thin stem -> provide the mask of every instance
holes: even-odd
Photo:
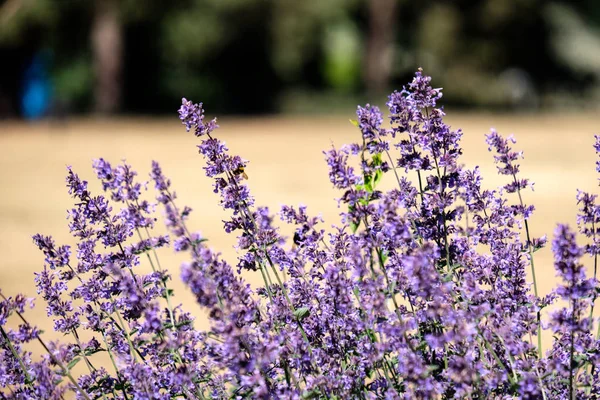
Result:
[[[444,231],[444,241],[446,256],[446,262],[449,274],[451,270],[451,260],[449,248],[448,233],[447,221],[446,218],[445,209],[442,209],[440,213],[443,221]],[[438,162],[438,158],[434,150],[432,148],[432,154],[436,169],[437,176],[439,181],[440,197],[444,198],[443,197],[445,193],[444,185]]]
[[[281,280],[273,263],[265,249],[265,255],[268,262],[281,288],[287,303],[291,310],[293,315],[296,310],[291,300],[288,295],[287,291]],[[313,351],[311,343],[307,335],[301,322],[299,318],[294,318],[300,330],[302,336],[307,345],[308,353],[312,356]],[[318,366],[311,362],[316,370],[320,373],[320,369]]]
[[[538,379],[540,386],[541,391],[543,400],[547,400],[547,396],[545,390],[541,376],[537,365],[535,365],[535,369],[536,375]]]
[[[70,373],[70,371],[62,364],[60,360],[57,359],[44,342],[39,335],[36,335],[36,338],[50,357],[55,364],[58,365],[64,375],[68,377],[71,382],[80,393],[86,400],[91,400],[87,394],[79,385]],[[19,311],[14,311],[21,319],[24,323],[29,324],[23,316]],[[5,299],[6,299],[1,293],[0,295]],[[5,332],[1,326],[2,332]]]
[[[574,371],[574,336],[573,332],[571,332],[570,339],[570,355],[569,376],[569,387],[570,399],[573,400],[575,399],[575,395],[573,383]]]
[[[125,333],[125,327],[120,325],[114,318],[111,313],[109,314],[102,310],[100,305],[97,300],[94,300],[94,304],[98,306],[100,310],[99,312],[107,317],[124,335]],[[78,279],[81,284],[85,284],[83,279],[77,271],[68,263],[67,264],[68,268],[73,272],[74,276]],[[141,358],[141,359],[145,361],[144,357],[140,352],[140,351],[136,349],[136,351]]]
[[[78,336],[77,331],[74,327],[72,333],[78,345],[80,350],[80,354],[84,360],[91,374],[95,371],[96,371],[96,369],[91,363],[91,362],[85,353],[85,352],[79,338],[79,334]],[[106,400],[106,394],[102,392],[102,398]]]
[[[165,298],[167,303],[167,307],[172,326],[171,328],[174,332],[175,328],[175,324],[176,324],[170,300],[170,295],[168,287],[163,279],[161,279],[161,283],[165,291]],[[146,251],[146,255],[151,266],[152,272],[163,272],[162,268],[160,267],[160,263],[156,251],[154,247],[152,247],[152,250],[157,262],[158,268],[156,268],[149,253]],[[138,227],[136,231],[140,240],[143,240],[143,238]],[[146,226],[146,233],[149,240],[151,236]]]
[[[118,379],[122,383],[121,379],[121,375],[119,370],[116,364],[114,357],[107,340],[104,330],[101,330],[102,339],[105,345],[107,350],[112,364]],[[125,386],[123,383],[122,388],[123,393],[125,400],[127,400],[128,399],[125,391]]]
[[[595,222],[596,221],[592,220],[592,233],[593,231],[592,241],[594,245],[594,267],[593,280],[595,283],[597,278],[598,260],[598,256],[596,248],[596,233]],[[592,301],[591,304],[589,320],[590,320],[590,326],[593,330],[593,313],[595,305],[595,302],[597,298],[597,292],[596,289],[593,293]]]
[[[376,247],[376,251],[378,259],[379,264],[385,278],[388,291],[393,303],[395,308],[395,312],[401,324],[403,321],[401,315],[399,306],[397,301],[395,297],[395,282],[391,282],[388,275],[385,267],[383,258],[382,251],[379,247]]]
[[[512,372],[499,357],[491,345],[487,340],[483,334],[479,329],[480,328],[476,328],[480,337],[484,343],[484,345],[488,350],[491,354],[494,359],[498,364],[500,366],[504,369],[505,369],[508,374],[509,378],[512,375],[511,372]],[[515,380],[514,382],[512,377],[508,379],[510,380],[512,384],[515,384]]]
[[[594,245],[594,269],[593,280],[595,285],[597,277],[598,261],[598,257],[596,245],[596,233],[595,222],[596,221],[592,220],[592,241]],[[597,290],[594,290],[590,309],[589,322],[590,327],[590,331],[593,331],[594,320],[593,315],[595,304],[597,297]],[[597,366],[594,363],[591,367],[591,374],[593,375]],[[600,322],[598,326],[598,331],[596,337],[596,341],[600,335]],[[589,389],[587,391],[589,394]]]
[[[27,370],[24,363],[14,347],[10,339],[5,331],[3,326],[0,325],[0,332],[11,352],[13,356],[18,362],[20,366],[24,373],[26,380],[26,384],[30,385],[33,381]]]
[[[175,331],[175,324],[176,324],[170,299],[170,294],[166,282],[161,279],[161,283],[165,290],[165,298],[167,303],[167,307],[169,315],[172,325],[172,330]],[[154,264],[150,255],[146,252],[147,257],[150,263],[153,272],[160,271],[158,272],[163,272],[158,255],[155,248],[153,247],[151,249],[156,260],[157,266],[159,268],[155,268]],[[145,232],[149,240],[151,237],[148,227],[144,226]],[[140,239],[143,240],[139,230],[136,226],[136,231]],[[139,203],[136,198],[135,202],[138,209],[140,208]]]
[[[131,340],[129,333],[127,329],[123,329],[132,354],[134,363],[138,361],[137,360],[135,349]],[[118,319],[119,319],[120,324],[125,328],[125,324],[121,317],[119,312],[116,313]]]
[[[421,203],[423,206],[424,200],[424,193],[422,181],[421,171],[422,170],[418,169],[416,170],[417,174],[419,187],[419,192],[421,199]],[[410,133],[408,134],[409,138],[409,142],[412,146],[413,150],[413,153],[416,153],[416,146],[412,139],[412,137]]]
[[[264,281],[267,292],[269,298],[271,303],[274,304],[273,298],[270,287],[269,282],[265,273],[266,267],[265,269],[262,263],[260,263],[259,268],[260,271]]]
[[[361,320],[366,324],[366,310],[362,307],[360,298],[358,288],[354,287],[353,293],[357,301],[357,305],[360,311]],[[394,376],[395,380],[395,386],[400,384],[399,383],[394,373],[393,368],[388,364],[392,364],[388,359],[387,354],[384,353],[383,358],[384,356],[384,362],[383,366],[384,372],[388,381],[391,381],[388,375],[386,368],[386,364]],[[369,334],[369,338],[371,338],[371,343],[373,340]],[[377,371],[380,376],[379,369],[377,370]],[[381,341],[381,335],[382,335],[379,331]]]
[[[496,336],[503,346],[512,371],[513,373],[513,378],[516,382],[518,379],[517,374],[514,365],[514,359],[510,353],[506,344],[502,338],[499,334],[494,335]]]
[[[78,335],[76,329],[72,329],[72,333],[80,350],[80,353],[84,360],[90,372],[91,373],[97,369],[92,365],[87,356],[86,356],[81,343]]]
[[[573,400],[575,399],[574,386],[574,377],[575,373],[574,368],[574,338],[575,330],[576,329],[572,328],[570,334],[570,358],[569,369],[569,389],[570,399]],[[573,298],[572,301],[572,314],[571,316],[572,322],[571,326],[574,327],[577,323],[577,300]],[[571,287],[574,287],[575,283],[575,276],[573,275],[571,283]]]
[[[167,308],[169,316],[171,323],[171,331],[176,332],[176,321],[173,313],[173,309],[171,304],[170,297],[169,289],[166,283],[161,277],[161,284],[164,289],[165,293],[165,297],[167,304]],[[156,268],[149,253],[147,251],[146,255],[152,268],[153,272],[163,272],[160,263],[158,256],[154,247],[151,247],[156,260],[158,268]],[[173,356],[179,363],[184,364],[180,354],[174,349],[170,348],[170,352]],[[143,238],[138,227],[136,231],[141,242]],[[148,238],[149,240],[151,237],[150,233],[147,227],[144,227]],[[163,337],[162,333],[158,333],[161,338]],[[136,204],[139,209],[139,205],[136,199]]]
[[[526,233],[527,245],[530,261],[535,298],[539,298],[536,278],[532,244],[531,239],[528,221],[527,219],[524,219],[525,229]],[[541,313],[538,309],[537,314],[537,327],[538,355],[540,360],[543,358],[542,349],[541,317]],[[517,180],[515,172],[513,175],[513,180],[517,188],[517,192],[520,204],[523,209],[524,207],[524,203],[522,198],[520,186]]]

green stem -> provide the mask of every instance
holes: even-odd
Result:
[[[41,345],[48,354],[53,362],[60,368],[62,373],[68,378],[75,387],[78,392],[87,400],[91,400],[87,394],[79,385],[72,375],[71,375],[69,370],[63,365],[61,361],[56,358],[47,346],[40,337],[38,334],[36,338]],[[29,325],[22,315],[22,314],[17,311],[15,312],[25,323]]]
[[[122,381],[120,372],[116,364],[114,357],[107,340],[104,330],[101,330],[102,339],[106,347],[110,359],[118,379],[121,384],[122,382],[122,390],[124,398],[126,400],[128,399],[127,394],[126,396],[125,386]]]
[[[400,311],[399,305],[396,299],[395,294],[395,282],[392,283],[390,280],[385,267],[382,252],[382,250],[378,247],[375,248],[378,257],[378,261],[383,273],[384,277],[386,281],[387,289],[395,308],[395,313],[400,323],[403,322]]]
[[[80,353],[86,364],[90,372],[91,373],[97,369],[91,364],[91,363],[88,358],[85,354],[83,347],[81,343],[78,335],[76,329],[72,329],[72,333],[80,350]]]
[[[590,311],[589,319],[591,329],[593,329],[593,313],[595,305],[595,302],[597,298],[597,291],[594,291]],[[594,252],[594,266],[593,281],[595,282],[597,277],[598,261],[598,256],[596,253],[596,249]],[[592,241],[594,244],[594,249],[596,246],[596,232],[595,223],[596,222],[592,221],[592,230],[593,234]]]
[[[161,278],[161,283],[165,291],[165,298],[167,303],[167,307],[171,324],[172,325],[171,330],[175,331],[175,324],[176,324],[170,299],[170,295],[168,287],[166,283]],[[146,253],[147,258],[151,266],[152,272],[163,272],[155,249],[152,248],[153,253],[157,262],[158,269],[156,268],[150,254]],[[136,231],[140,240],[144,240],[138,228],[136,228]],[[146,226],[146,233],[149,240],[151,236]]]
[[[262,263],[259,264],[259,269],[261,273],[263,280],[264,281],[268,296],[271,303],[274,304],[273,297],[271,291],[269,282],[267,277],[265,273],[265,269],[266,269]]]
[[[540,375],[537,365],[535,367],[536,375],[538,379],[539,382],[543,400],[547,400],[547,396],[544,388],[542,379]]]
[[[128,331],[123,320],[122,319],[119,312],[116,313],[118,319],[120,323],[123,327],[124,328],[123,332],[124,332],[131,351],[131,355],[132,355],[134,363],[137,362],[136,352],[132,342]]]
[[[73,327],[72,333],[80,350],[80,354],[81,356],[84,360],[88,369],[92,375],[92,373],[97,370],[96,369],[92,364],[91,362],[85,353],[78,334],[77,335],[77,330]],[[106,394],[102,393],[102,398],[106,400]]]
[[[505,369],[508,374],[511,384],[516,384],[516,381],[512,380],[515,378],[511,378],[511,371],[504,363],[499,357],[491,345],[486,339],[482,333],[479,329],[480,328],[476,328],[478,332],[480,337],[484,343],[484,345],[492,355],[492,356],[497,363],[504,369]]]
[[[125,328],[123,325],[123,327],[116,321],[112,315],[105,312],[101,310],[100,305],[97,301],[98,300],[94,300],[94,304],[98,306],[100,308],[100,312],[98,313],[105,315],[124,335],[125,333]],[[77,271],[69,264],[67,264],[68,267],[81,284],[84,284],[83,278],[81,278],[81,277]],[[142,354],[136,348],[136,351],[143,361],[144,360],[145,360]],[[96,310],[93,311],[97,312]],[[26,322],[25,320],[22,321]]]
[[[395,376],[393,368],[391,368],[391,363],[388,359],[387,354],[384,353],[383,358],[384,358],[383,363],[384,374],[386,375],[386,379],[391,382],[392,381],[388,375],[386,368],[386,364],[394,376],[395,383],[395,387],[399,386],[399,383],[396,376]],[[362,306],[358,291],[359,290],[355,287],[353,293],[357,301],[357,304],[360,311],[361,319],[366,324],[366,312]],[[379,368],[377,370],[380,377]],[[380,341],[381,339],[381,332],[380,335]],[[371,341],[373,341],[370,335]],[[374,328],[369,328],[372,329]]]
[[[169,315],[172,325],[172,330],[175,331],[175,324],[176,324],[170,299],[170,294],[166,282],[161,279],[161,283],[165,290],[165,298],[167,303],[167,307]],[[156,250],[153,246],[151,249],[156,260],[157,266],[159,268],[155,268],[154,264],[150,255],[146,251],[146,255],[150,263],[153,272],[160,271],[158,272],[163,272]],[[143,227],[149,240],[151,236],[147,226]],[[143,240],[139,228],[135,228],[140,240]],[[136,198],[136,206],[140,209],[139,203]]]
[[[572,330],[570,337],[570,355],[569,376],[569,387],[570,399],[573,400],[575,399],[574,386],[573,387],[574,367],[574,335]]]
[[[445,209],[441,209],[441,216],[443,221],[444,231],[444,241],[446,256],[446,261],[448,272],[449,274],[451,271],[451,261],[449,249],[448,230]],[[435,165],[440,187],[440,196],[443,197],[445,191],[443,185],[442,177],[439,166],[437,156],[432,149],[432,153]]]
[[[514,363],[514,359],[507,347],[506,344],[500,335],[496,334],[496,336],[503,346],[505,351],[506,356],[509,363],[512,371],[513,373],[513,378],[516,382],[518,379],[515,368]]]
[[[73,378],[68,369],[66,369],[60,361],[53,354],[39,335],[35,335],[37,340],[48,354],[54,363],[59,366],[62,371],[69,379],[80,393],[86,400],[91,400],[87,394],[81,388],[74,378]],[[20,319],[27,325],[31,326],[31,325],[20,312],[15,310],[15,312]],[[0,298],[6,301],[8,299],[0,292]]]
[[[26,384],[30,385],[33,381],[27,370],[24,363],[14,347],[12,343],[4,329],[0,324],[0,332],[11,352],[13,356],[18,362],[20,366],[24,373],[26,379],[25,380]]]
[[[534,293],[537,301],[539,297],[538,292],[537,281],[535,272],[535,268],[531,238],[528,221],[527,219],[524,219],[527,243],[528,253],[529,253],[532,277],[534,288]],[[538,352],[538,356],[540,360],[543,358],[542,347],[541,319],[541,312],[537,310],[537,330]],[[520,187],[515,174],[513,172],[513,180],[518,189],[517,190],[519,201],[522,208],[524,208],[524,204],[521,193]]]

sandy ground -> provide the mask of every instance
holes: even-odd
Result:
[[[65,123],[41,123],[0,122],[0,286],[5,296],[21,292],[34,296],[33,272],[42,268],[43,256],[33,245],[31,235],[38,232],[53,235],[58,243],[73,243],[66,224],[66,211],[72,203],[64,184],[65,167],[71,164],[84,180],[95,181],[90,161],[101,156],[114,163],[124,158],[135,167],[144,179],[148,176],[151,160],[161,160],[165,173],[171,177],[181,205],[186,204],[195,209],[189,225],[209,239],[210,246],[220,250],[228,260],[235,260],[234,237],[226,235],[221,228],[226,215],[219,207],[217,196],[211,191],[211,183],[203,174],[203,161],[195,146],[197,139],[183,128],[175,116],[169,119],[70,120]],[[524,201],[536,204],[537,210],[531,222],[534,235],[551,234],[557,221],[575,224],[576,211],[575,196],[577,188],[594,191],[598,181],[595,166],[596,155],[592,147],[594,133],[600,133],[600,116],[588,114],[489,115],[454,114],[450,111],[449,123],[455,128],[461,127],[464,132],[464,163],[468,166],[480,165],[488,188],[494,188],[505,181],[498,177],[483,136],[492,126],[504,134],[514,133],[518,141],[516,147],[525,151],[525,159],[522,163],[523,176],[535,181],[535,192],[526,192]],[[282,204],[306,204],[312,214],[322,213],[327,225],[338,222],[337,194],[330,186],[322,151],[333,143],[337,146],[357,140],[360,134],[348,121],[350,112],[347,116],[295,118],[221,118],[218,134],[226,140],[231,150],[251,162],[248,166],[249,184],[257,203],[277,211]],[[159,252],[163,264],[173,275],[177,300],[186,304],[194,312],[199,312],[187,290],[178,283],[180,260],[169,249]],[[550,291],[555,274],[549,248],[535,254],[542,295]],[[41,299],[36,310],[28,313],[32,321],[46,328],[46,337],[52,339],[60,337],[51,332],[51,324],[44,322],[45,312]],[[99,191],[98,183],[91,182],[92,190]],[[249,277],[255,283],[261,277]]]

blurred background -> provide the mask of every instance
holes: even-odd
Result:
[[[505,135],[514,133],[518,141],[514,148],[526,152],[521,167],[524,176],[536,182],[535,192],[524,193],[524,201],[537,207],[530,224],[534,236],[551,235],[557,221],[576,225],[576,189],[593,191],[597,184],[593,135],[600,133],[600,0],[179,0],[0,0],[0,275],[0,287],[7,296],[22,292],[34,297],[33,273],[43,268],[43,255],[35,249],[30,236],[37,233],[55,236],[57,244],[76,244],[68,231],[65,211],[73,205],[64,185],[65,167],[71,164],[97,195],[101,190],[91,169],[91,159],[103,157],[115,164],[124,158],[135,167],[141,180],[147,180],[151,160],[160,160],[183,204],[194,208],[189,226],[201,232],[226,260],[236,263],[235,237],[223,233],[222,222],[227,217],[202,170],[203,161],[197,153],[197,139],[180,125],[176,113],[183,97],[204,103],[209,116],[219,115],[218,133],[234,153],[248,160],[248,183],[258,205],[267,205],[274,213],[283,205],[307,204],[310,215],[323,214],[326,229],[339,222],[336,193],[328,179],[322,150],[359,140],[360,134],[347,120],[355,117],[356,104],[373,103],[385,108],[386,95],[410,81],[418,66],[433,77],[432,86],[444,88],[443,102],[451,127],[464,129],[462,161],[470,168],[480,164],[486,188],[493,189],[507,182],[498,176],[483,136],[493,126]],[[178,282],[180,260],[165,248],[159,255],[172,274],[177,299],[195,313],[193,296]],[[555,285],[551,251],[548,247],[535,255],[543,295]],[[41,301],[31,318],[56,339]],[[248,277],[253,284],[261,281],[260,275]],[[165,232],[160,218],[156,231]]]
[[[419,65],[436,78],[436,86],[445,88],[445,104],[477,109],[528,110],[562,107],[597,108],[600,98],[600,2],[593,0],[326,0],[176,0],[0,0],[0,117],[36,118],[45,115],[63,116],[84,113],[153,115],[171,113],[183,95],[210,104],[210,110],[222,114],[253,114],[301,112],[326,113],[369,101],[373,102],[406,82]]]

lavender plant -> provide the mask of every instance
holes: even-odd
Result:
[[[600,209],[593,194],[578,192],[578,228],[589,242],[583,247],[576,243],[576,231],[558,224],[552,243],[556,272],[563,282],[552,292],[544,295],[536,287],[535,253],[547,240],[532,237],[528,221],[535,207],[526,203],[523,194],[533,184],[519,173],[522,153],[513,150],[514,141],[493,131],[485,137],[500,174],[506,177],[506,184],[495,190],[485,189],[479,168],[469,169],[460,164],[462,133],[447,126],[443,109],[437,106],[442,94],[419,69],[409,86],[388,96],[390,128],[384,128],[382,112],[375,106],[358,107],[355,124],[360,133],[358,142],[324,151],[331,183],[340,190],[341,220],[328,228],[304,207],[285,206],[276,214],[256,204],[244,179],[245,159],[230,153],[224,142],[214,135],[217,120],[206,120],[203,106],[184,99],[178,113],[183,124],[199,138],[204,170],[229,217],[224,223],[225,231],[237,236],[238,259],[236,265],[227,264],[187,223],[191,208],[177,204],[177,197],[158,163],[153,162],[149,182],[156,188],[155,200],[144,199],[146,185],[126,163],[115,166],[100,158],[92,164],[105,194],[93,194],[75,172],[68,168],[67,187],[75,202],[69,213],[69,228],[77,243],[76,249],[56,244],[50,236],[34,235],[32,240],[45,256],[44,269],[35,276],[35,283],[57,331],[66,335],[61,342],[47,342],[24,315],[31,299],[0,295],[0,394],[3,399],[61,399],[70,395],[78,399],[241,399],[245,398],[336,399],[496,399],[579,399],[600,397],[600,322],[593,314],[598,291],[597,270],[600,236]],[[210,327],[202,331],[182,305],[174,304],[170,273],[161,265],[156,249],[167,246],[187,254],[188,261],[181,266],[181,278],[209,316]],[[155,205],[161,207],[170,236],[153,235]],[[252,290],[241,272],[261,274],[263,285]],[[294,229],[293,237],[285,238],[273,222],[277,217]],[[593,258],[594,276],[587,277],[581,260],[585,253]],[[38,341],[47,353],[35,360],[28,346]],[[542,351],[542,329],[552,330],[552,342]],[[384,178],[394,181],[394,189],[383,191],[377,188]],[[545,318],[541,311],[553,303],[559,307]],[[110,369],[97,366],[100,355],[109,361]],[[140,273],[141,262],[150,264],[152,273]],[[600,137],[596,137],[596,152],[600,154]],[[531,272],[533,286],[527,280],[527,271]]]

